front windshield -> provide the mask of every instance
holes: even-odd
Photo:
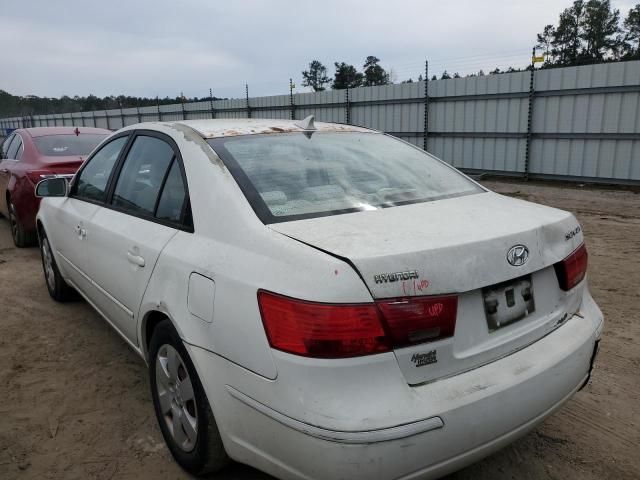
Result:
[[[447,165],[422,151],[396,139],[379,133],[345,132],[318,132],[311,134],[298,132],[285,134],[250,135],[209,140],[210,144],[223,160],[244,192],[253,208],[264,223],[270,223],[345,213],[364,210],[373,210],[483,192],[481,188]]]

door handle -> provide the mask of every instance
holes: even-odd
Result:
[[[129,251],[127,251],[127,258],[129,262],[138,266],[143,267],[145,266],[145,261],[143,257],[138,255],[136,255]]]

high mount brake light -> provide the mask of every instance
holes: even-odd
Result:
[[[586,247],[583,242],[581,245],[563,260],[553,265],[557,276],[560,288],[565,291],[571,290],[583,280],[586,274],[588,262],[588,255]]]
[[[409,345],[450,337],[454,334],[457,306],[457,296],[437,297],[414,297],[390,300],[384,300],[363,304],[328,304],[299,300],[260,290],[258,298],[262,319],[269,342],[273,348],[298,355],[317,358],[346,358],[386,352]]]

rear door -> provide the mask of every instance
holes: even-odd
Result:
[[[86,226],[106,198],[107,188],[118,159],[129,138],[128,134],[115,138],[107,143],[90,158],[74,180],[70,194],[52,213],[53,219],[47,227],[47,232],[59,258],[63,261],[58,263],[68,278],[93,301],[96,292],[88,275],[87,236]]]
[[[111,187],[107,203],[97,211],[87,226],[87,235],[92,235],[88,242],[89,274],[101,292],[97,300],[98,306],[109,318],[117,329],[134,345],[138,343],[136,326],[139,306],[159,255],[170,239],[180,230],[191,230],[188,218],[188,198],[183,168],[178,149],[174,142],[164,135],[149,131],[137,131],[126,154],[117,168],[117,175]]]

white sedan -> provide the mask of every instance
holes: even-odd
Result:
[[[587,254],[580,225],[571,213],[495,194],[424,151],[380,132],[342,124],[316,123],[311,116],[303,121],[241,119],[148,123],[125,127],[98,146],[69,185],[60,177],[39,182],[36,193],[44,198],[37,219],[46,284],[53,299],[65,301],[79,292],[148,364],[154,407],[163,436],[177,463],[198,475],[217,470],[232,458],[284,479],[384,479],[435,478],[479,460],[529,431],[568,400],[588,380],[603,326],[603,318],[586,285]]]

